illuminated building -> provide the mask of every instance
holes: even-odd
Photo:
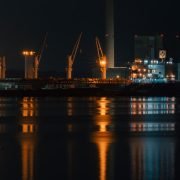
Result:
[[[167,61],[166,54],[166,50],[162,50],[163,48],[163,35],[153,36],[143,36],[135,35],[134,38],[134,57],[135,59],[139,58],[143,61],[141,63],[145,65],[146,64],[148,70],[148,74],[146,75],[144,80],[142,73],[137,73],[131,69],[131,77],[134,81],[139,82],[163,82],[169,81],[180,80],[180,78],[178,74],[180,70],[179,66],[176,62],[175,64],[172,58],[168,59]],[[162,59],[161,56],[163,51],[164,52],[164,56]],[[161,60],[155,60],[158,56]],[[135,62],[132,63],[135,64]]]
[[[135,82],[164,82],[167,80],[163,77],[165,77],[165,67],[164,63],[160,62],[159,60],[151,59],[152,60],[144,59],[146,60],[139,59],[135,59],[135,60],[132,64],[130,68],[131,69],[130,78]]]
[[[169,81],[180,80],[180,64],[178,63],[174,63],[172,58],[168,59],[170,60],[166,60],[162,62],[161,60],[154,59],[148,60],[150,59],[143,59],[145,60],[139,59],[135,59],[135,61],[131,64],[130,69],[130,77],[134,82],[138,82],[140,83],[142,82],[147,83],[152,82],[156,83],[161,82],[165,82]]]
[[[167,80],[173,81],[176,80],[180,80],[178,77],[178,74],[180,70],[178,67],[180,65],[176,63],[174,63],[172,58],[170,58],[170,60],[166,62],[165,67],[165,72]]]

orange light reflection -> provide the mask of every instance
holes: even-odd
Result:
[[[25,117],[26,117],[30,116],[28,117],[32,117],[36,115],[37,115],[37,106],[36,99],[35,99],[32,97],[24,97],[22,101],[22,116]]]
[[[95,125],[99,127],[99,131],[95,132],[92,133],[91,136],[92,141],[96,144],[98,148],[99,160],[99,174],[100,180],[106,180],[107,178],[107,163],[109,146],[113,141],[113,133],[108,130],[109,125],[110,127],[111,121],[110,116],[107,115],[103,116],[101,116],[102,114],[104,115],[104,111],[102,112],[101,110],[101,115],[95,117]],[[105,107],[103,103],[103,106],[100,106],[104,108]],[[105,100],[103,97],[103,101]]]
[[[109,99],[108,101],[106,97],[101,97],[98,101],[97,99],[98,108],[99,106],[99,111],[100,115],[104,115],[108,114],[109,109],[108,106],[109,102],[110,104]]]

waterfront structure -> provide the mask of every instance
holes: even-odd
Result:
[[[174,63],[172,58],[170,58],[169,61],[168,60],[165,64],[165,72],[167,80],[173,81],[176,80],[180,80],[179,75],[178,76],[179,72],[180,74],[179,63]]]
[[[24,78],[27,79],[37,79],[38,77],[39,60],[38,56],[36,56],[34,51],[23,51],[23,55],[25,56],[25,73]]]
[[[130,76],[131,80],[133,80],[135,82],[162,82],[166,81],[165,76],[165,65],[164,63],[154,59],[150,60],[146,59],[145,60],[139,59],[135,59],[135,60],[132,64],[130,68],[131,71]]]
[[[177,76],[177,72],[178,70],[176,64],[175,64],[171,61],[170,61],[165,64],[166,70],[166,76],[167,80],[176,80]]]
[[[150,62],[146,62],[149,60],[145,60],[145,62],[149,64],[147,64],[148,70],[148,78],[159,79],[163,79],[165,75],[165,68],[164,63],[163,63],[158,60],[150,60]]]
[[[130,69],[131,70],[130,75],[131,80],[132,80],[135,82],[162,82],[171,81],[180,80],[180,64],[178,63],[174,63],[172,58],[168,59],[170,60],[161,61],[163,60],[154,59],[148,60],[150,59],[143,59],[145,60],[139,59],[135,59],[135,61],[131,64]]]
[[[5,79],[6,77],[6,61],[4,56],[2,57],[0,57],[0,79]]]
[[[163,39],[162,35],[154,36],[137,35],[135,35],[134,38],[134,58],[149,59],[154,59],[158,57],[159,56],[159,52],[162,48],[163,50]]]

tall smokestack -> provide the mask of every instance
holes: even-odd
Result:
[[[108,63],[108,68],[110,68],[114,67],[114,3],[113,1],[115,0],[105,0],[106,2],[106,52]]]

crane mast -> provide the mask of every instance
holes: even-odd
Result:
[[[40,60],[41,62],[42,55],[44,51],[46,44],[48,34],[47,32],[43,41],[43,42],[39,55],[35,56],[34,63],[34,78],[37,79],[38,79],[38,75]]]
[[[82,34],[81,32],[76,42],[70,55],[68,55],[67,62],[67,69],[66,67],[67,75],[67,79],[72,79],[72,69],[73,71],[72,67],[74,63],[76,57],[80,42]]]
[[[98,57],[98,62],[100,67],[101,75],[101,79],[104,80],[106,79],[106,71],[107,59],[103,52],[99,39],[96,37],[96,45]]]

